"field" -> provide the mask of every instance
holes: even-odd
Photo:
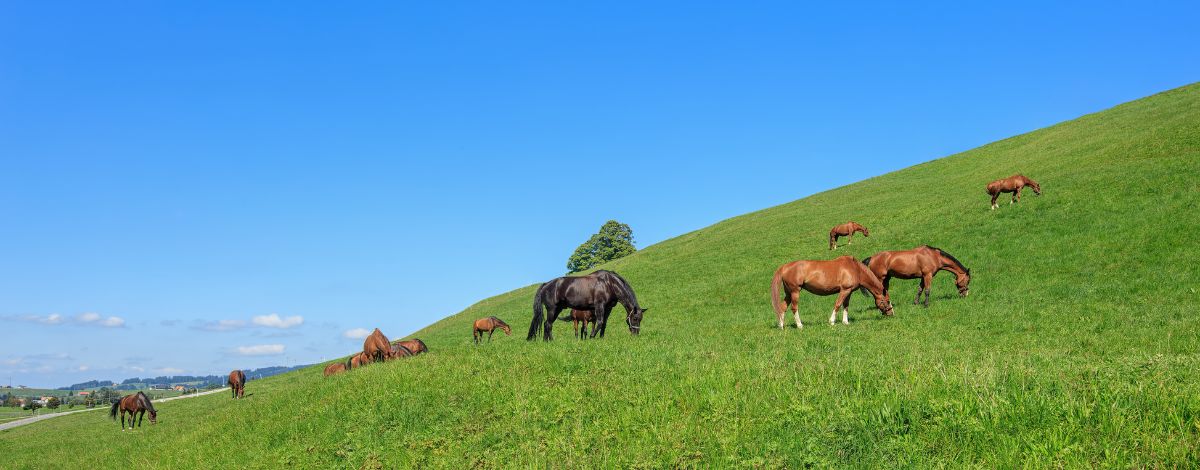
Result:
[[[657,467],[1084,467],[1200,467],[1200,322],[1195,308],[1200,277],[1196,206],[1200,206],[1200,86],[1191,85],[1009,139],[730,220],[660,243],[606,266],[630,280],[647,312],[640,338],[627,334],[619,307],[606,339],[584,343],[571,338],[570,325],[559,322],[554,343],[525,342],[533,285],[488,299],[419,331],[432,353],[324,379],[319,366],[249,383],[245,400],[233,401],[223,394],[162,404],[159,425],[124,434],[100,413],[68,416],[0,433],[2,467],[216,468],[236,457],[239,466],[340,468]],[[969,298],[958,298],[949,274],[936,277],[930,308],[914,307],[915,281],[892,281],[897,316],[883,319],[866,297],[854,294],[849,327],[825,323],[835,298],[802,294],[800,308],[807,328],[778,330],[768,301],[773,269],[785,262],[908,248],[924,243],[941,247],[965,262],[974,275]],[[1041,182],[1044,194],[989,212],[985,183],[1020,171]],[[470,321],[496,314],[520,330],[478,348],[470,343]],[[833,253],[827,251],[826,231],[849,218],[870,227],[871,235]],[[44,437],[69,433],[92,437],[66,449]]]

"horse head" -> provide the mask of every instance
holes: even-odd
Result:
[[[1034,191],[1035,195],[1040,196],[1041,192],[1040,185],[1036,182],[1032,180],[1028,180],[1029,184],[1033,191]]]
[[[969,295],[969,284],[971,280],[970,269],[966,269],[962,274],[957,276],[955,282],[959,292],[960,297],[965,297]]]
[[[627,313],[627,324],[631,333],[634,335],[640,335],[640,326],[644,313],[647,309],[636,307],[631,311]]]

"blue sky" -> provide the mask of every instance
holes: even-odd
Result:
[[[1200,80],[1200,8],[1196,2],[987,6],[958,4],[813,6],[781,3],[463,3],[147,2],[6,2],[0,10],[0,327],[0,380],[40,387],[135,376],[224,373],[232,369],[313,362],[357,349],[354,329],[379,327],[399,337],[489,296],[561,275],[570,252],[609,218],[631,224],[640,247],[734,216],[877,175]]]

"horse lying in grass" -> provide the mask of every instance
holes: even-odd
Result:
[[[244,393],[244,387],[246,383],[246,378],[245,373],[241,370],[234,370],[229,375],[227,382],[231,389],[232,393],[232,398],[238,399],[243,397]]]
[[[869,237],[869,229],[856,222],[851,221],[831,228],[829,235],[829,249],[834,251],[838,238],[844,236],[848,237],[848,241],[847,245],[852,244],[852,238],[854,233],[859,232],[863,233],[863,237]]]
[[[323,375],[327,377],[333,375],[347,371],[349,367],[348,365],[349,361],[345,362],[337,362],[329,364],[323,371]]]
[[[473,338],[475,345],[482,342],[483,333],[487,332],[488,343],[495,329],[500,329],[504,331],[506,335],[511,335],[511,330],[510,326],[495,316],[488,317],[476,320],[473,325]]]
[[[414,355],[414,353],[406,347],[399,344],[391,344],[390,347],[391,351],[390,360],[401,359],[399,358],[410,357]]]
[[[785,306],[780,301],[780,289],[782,285],[787,305],[792,310],[797,328],[804,328],[797,310],[797,305],[801,289],[823,296],[838,294],[829,321],[831,325],[835,324],[838,310],[842,309],[842,324],[848,324],[848,309],[851,293],[861,288],[867,289],[874,297],[877,308],[886,316],[892,315],[893,311],[887,296],[884,292],[882,282],[860,262],[849,256],[843,256],[833,260],[823,261],[799,260],[782,265],[776,271],[771,285],[772,305],[777,316],[778,326],[784,329],[784,318]]]
[[[935,274],[943,269],[956,275],[955,283],[961,297],[969,296],[969,284],[971,280],[970,269],[967,268],[953,256],[941,249],[925,245],[910,250],[879,252],[863,260],[862,263],[881,280],[885,296],[889,296],[889,286],[891,278],[910,279],[921,279],[920,286],[913,304],[918,304],[922,294],[925,293],[924,306],[928,307],[932,281]]]
[[[156,417],[157,413],[150,400],[142,391],[135,394],[127,395],[114,402],[110,410],[110,418],[115,420],[118,413],[120,413],[121,419],[122,431],[125,431],[125,414],[129,414],[129,419],[130,429],[135,428],[135,417],[137,418],[136,425],[139,428],[145,415],[149,411],[151,425],[156,424]]]
[[[596,324],[591,333],[590,338],[603,337],[606,329],[608,316],[617,303],[621,304],[627,312],[627,324],[632,335],[638,335],[645,310],[639,306],[635,293],[626,281],[615,272],[600,270],[588,275],[574,277],[570,276],[557,278],[541,285],[535,294],[533,305],[533,316],[526,340],[533,340],[541,328],[544,342],[552,340],[552,331],[553,323],[564,309],[588,309],[595,315]]]
[[[996,201],[1001,193],[1013,193],[1011,200],[1009,205],[1019,202],[1021,190],[1027,186],[1031,188],[1038,197],[1041,193],[1040,185],[1035,181],[1021,174],[1017,174],[1012,176],[994,181],[988,184],[986,188],[987,192],[991,197],[991,210],[995,210],[998,206]]]
[[[417,355],[429,352],[428,348],[422,340],[415,338],[414,339],[394,342],[394,344],[403,346],[409,350],[413,355]]]

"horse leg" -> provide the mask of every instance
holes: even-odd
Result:
[[[842,290],[838,295],[834,306],[833,311],[829,320],[831,326],[835,325],[836,321],[836,317],[838,310],[842,307],[844,303],[846,298],[852,290]]]
[[[553,324],[563,309],[561,307],[555,306],[554,308],[547,312],[547,316],[544,322],[543,329],[543,341],[552,341],[552,330]]]
[[[891,304],[889,290],[891,276],[885,276],[882,281],[883,287],[883,293],[886,298],[889,299],[889,306],[893,306]]]
[[[798,329],[802,329],[803,325],[800,317],[798,313],[798,301],[800,294],[800,288],[798,287],[789,293],[788,298],[788,305],[791,309],[793,313],[794,321]],[[781,318],[780,323],[782,329],[782,320]]]
[[[849,324],[848,317],[848,310],[854,289],[851,289],[847,295],[843,302],[842,309],[842,324]]]
[[[997,192],[991,195],[991,210],[995,210],[997,208],[997,204],[996,202],[1000,194],[1001,193]]]
[[[915,298],[914,297],[913,305],[915,305],[919,304],[919,300],[921,296],[922,292],[924,288],[924,282],[922,281],[923,282],[919,283],[918,291]]]
[[[120,410],[121,423],[123,432],[125,429],[125,412],[123,408],[122,410]]]
[[[473,343],[476,345],[480,344],[479,343],[479,331],[477,328],[473,328]]]
[[[488,336],[488,342],[490,343],[491,338],[493,333],[494,333],[494,329],[490,330],[489,329]]]
[[[925,297],[924,302],[924,307],[928,308],[929,304],[929,299],[931,291],[932,284],[933,274],[929,274],[922,278],[922,283],[924,286]]]

